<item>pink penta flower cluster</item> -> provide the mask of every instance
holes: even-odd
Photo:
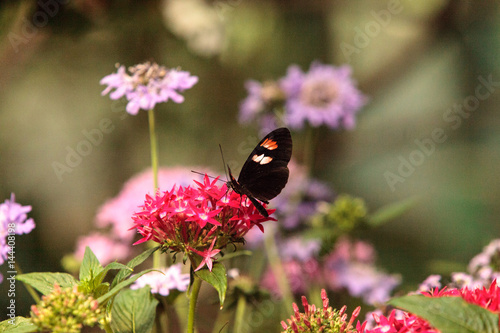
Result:
[[[212,181],[205,175],[203,183],[195,181],[196,187],[173,186],[172,190],[163,192],[158,191],[154,196],[147,195],[142,209],[133,216],[134,227],[143,237],[136,244],[151,240],[161,244],[163,251],[171,251],[175,253],[183,253],[189,257],[192,263],[199,263],[196,270],[200,269],[206,265],[211,271],[214,257],[230,243],[244,243],[244,237],[249,230],[256,226],[263,231],[262,223],[275,218],[262,216],[251,202],[232,191],[229,191],[225,182],[221,187],[217,185],[218,177]],[[271,215],[275,210],[268,210]]]

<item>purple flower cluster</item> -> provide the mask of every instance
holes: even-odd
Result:
[[[262,127],[275,126],[277,122],[276,117],[287,126],[294,129],[301,129],[307,124],[313,127],[324,125],[334,129],[342,127],[352,129],[355,125],[355,114],[366,104],[367,99],[356,87],[356,83],[352,78],[351,68],[347,66],[336,67],[313,62],[308,72],[304,73],[298,66],[293,65],[288,68],[287,75],[277,81],[269,81],[262,84],[256,81],[250,80],[245,85],[248,92],[247,98],[240,105],[240,122],[245,123],[255,120],[259,121]],[[280,104],[284,108],[283,115],[279,114]]]
[[[345,237],[338,241],[334,250],[322,260],[315,259],[319,249],[319,243],[312,240],[306,242],[292,239],[280,247],[281,252],[283,268],[289,281],[292,292],[298,294],[307,292],[308,286],[325,284],[333,291],[347,290],[351,296],[362,298],[364,302],[371,305],[380,304],[388,300],[393,289],[400,284],[400,277],[396,275],[389,275],[377,269],[375,265],[375,251],[371,245],[361,241],[352,242]],[[275,296],[279,296],[277,285],[272,271],[268,270],[264,275],[262,282],[263,287],[274,292]]]
[[[495,279],[500,279],[500,239],[495,239],[485,246],[482,252],[475,256],[470,262],[468,266],[468,270],[470,274],[474,277],[476,281],[481,283],[482,285],[486,287]]]
[[[325,259],[325,265],[326,283],[334,290],[345,288],[353,296],[362,298],[364,302],[371,305],[380,304],[388,300],[393,289],[400,284],[401,277],[394,275],[389,275],[378,270],[375,266],[375,252],[372,246],[364,242],[360,241],[352,242],[345,238],[337,242],[335,250]]]
[[[418,292],[424,292],[435,289],[436,288],[440,289],[442,285],[440,281],[442,276],[438,275],[430,275],[419,285]]]
[[[334,195],[331,189],[324,183],[312,178],[308,177],[306,169],[292,160],[289,164],[290,176],[288,184],[277,198],[273,200],[273,204],[276,208],[280,224],[283,228],[289,230],[304,226],[305,222],[309,220],[311,216],[317,213],[317,203],[324,201],[331,201]]]
[[[185,99],[179,93],[194,86],[198,81],[198,77],[191,76],[189,72],[176,69],[168,69],[155,63],[146,62],[129,68],[130,75],[126,71],[125,66],[120,66],[116,73],[111,74],[101,79],[100,84],[108,86],[102,93],[102,95],[110,94],[110,98],[115,100],[125,96],[129,101],[126,108],[127,112],[132,115],[136,115],[140,109],[147,110],[153,109],[157,103],[167,102],[169,99],[177,103],[182,103]]]
[[[11,198],[0,205],[0,265],[2,265],[8,258],[13,246],[15,245],[15,235],[28,234],[36,227],[33,219],[26,216],[32,210],[31,206],[23,206],[20,204],[15,202],[15,195],[11,193]],[[0,283],[3,279],[0,273]]]
[[[452,288],[464,288],[464,287],[472,289],[481,288],[488,288],[494,280],[500,281],[500,239],[496,239],[491,241],[488,245],[484,247],[483,251],[471,259],[468,266],[468,272],[457,272],[451,273],[451,282],[448,286]],[[425,281],[420,284],[418,291],[428,291],[441,286],[440,280],[442,276],[438,275],[430,275]]]

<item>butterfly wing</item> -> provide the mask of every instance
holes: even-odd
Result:
[[[287,183],[289,175],[289,171],[287,166],[292,154],[292,141],[290,131],[286,128],[279,128],[266,135],[259,143],[249,156],[242,168],[237,183],[257,199],[266,202],[277,196]]]

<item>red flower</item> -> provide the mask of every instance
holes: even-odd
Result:
[[[256,208],[243,197],[228,189],[225,183],[221,186],[217,185],[218,178],[212,181],[205,175],[203,183],[196,182],[197,187],[173,187],[171,191],[157,192],[155,196],[146,195],[146,199],[139,212],[135,213],[133,217],[134,227],[143,237],[136,244],[152,240],[162,245],[163,251],[184,252],[190,257],[196,254],[201,255],[203,259],[197,270],[206,264],[211,271],[213,257],[230,243],[244,242],[244,237],[249,230],[255,226],[263,231],[262,222],[276,219],[269,217],[265,217],[259,214]],[[271,215],[275,210],[268,210]]]
[[[478,305],[489,310],[498,314],[500,314],[500,303],[499,305],[500,298],[500,289],[495,279],[487,290],[485,287],[481,288],[472,289],[464,288],[460,290],[461,296],[464,300],[470,303]]]
[[[410,313],[398,310],[392,310],[388,317],[372,314],[374,318],[376,325],[373,329],[365,329],[367,322],[363,323],[363,325],[358,324],[356,328],[358,332],[369,333],[411,333],[415,332],[422,333],[438,333],[439,331],[435,329],[426,321]]]
[[[402,333],[408,332],[431,333],[440,332],[431,326],[428,322],[410,313],[393,309],[389,317],[373,315],[376,325],[373,329],[365,329],[367,322],[357,326],[358,332],[369,333],[380,333],[385,332],[389,333],[393,332]],[[451,288],[444,287],[441,291],[437,288],[428,292],[421,292],[427,297],[461,297],[469,303],[478,305],[495,313],[500,314],[500,289],[494,280],[488,289],[484,288],[470,288],[465,287],[461,289]]]

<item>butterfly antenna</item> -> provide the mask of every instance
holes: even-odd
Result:
[[[220,143],[219,145],[220,151],[223,163],[224,170],[226,177],[226,179],[229,179],[228,171],[227,170],[225,161],[222,148]]]
[[[193,170],[190,171],[193,173],[194,173],[204,176],[207,174],[200,172]],[[218,177],[207,175],[209,178],[215,179]]]

